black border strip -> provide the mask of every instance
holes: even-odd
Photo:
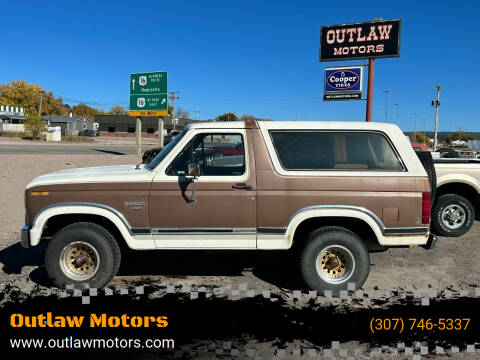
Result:
[[[286,230],[286,228],[284,227],[258,227],[257,230],[260,235],[260,233],[267,234],[285,234]]]
[[[387,235],[400,234],[425,234],[429,231],[427,227],[413,227],[409,228],[407,227],[403,227],[401,228],[385,228],[383,232]]]

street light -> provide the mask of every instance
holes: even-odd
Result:
[[[383,91],[386,95],[386,114],[385,112],[386,117],[386,121],[388,124],[388,114],[389,98],[389,94],[390,90],[385,90]]]
[[[396,123],[398,126],[399,120],[399,104],[397,103],[395,104],[394,104],[396,111]]]

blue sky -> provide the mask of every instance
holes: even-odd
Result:
[[[231,1],[225,0],[181,1],[32,1],[2,1],[2,55],[0,59],[0,82],[24,80],[38,84],[60,96],[71,105],[83,101],[107,109],[116,104],[128,106],[129,74],[133,72],[167,70],[169,77],[169,90],[180,90],[180,99],[176,104],[191,112],[198,109],[200,119],[212,118],[227,111],[281,120],[295,120],[298,114],[301,120],[342,120],[363,121],[365,117],[365,101],[323,102],[323,71],[325,67],[364,63],[364,61],[352,61],[319,63],[318,59],[320,26],[371,20],[375,17],[402,19],[401,58],[375,60],[373,121],[385,121],[385,90],[389,90],[389,120],[397,120],[393,103],[399,103],[399,125],[406,132],[414,129],[414,113],[417,113],[417,130],[433,129],[434,111],[430,104],[435,95],[433,84],[442,84],[439,130],[455,130],[480,131],[477,88],[480,78],[478,67],[480,30],[478,23],[480,4],[475,1],[282,1]]]

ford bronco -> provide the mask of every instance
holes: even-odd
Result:
[[[336,295],[351,282],[359,289],[367,278],[370,266],[369,252],[394,247],[420,246],[431,248],[437,239],[429,233],[431,187],[424,167],[400,129],[392,124],[345,122],[236,122],[226,123],[203,123],[188,126],[178,135],[148,164],[69,169],[40,176],[28,184],[25,192],[26,224],[22,229],[22,243],[26,248],[48,240],[45,262],[48,274],[57,286],[88,284],[92,287],[103,287],[115,276],[120,265],[122,244],[136,250],[159,249],[213,249],[292,250],[291,259],[299,264],[299,271],[308,287],[317,290],[331,290]],[[237,148],[243,151],[227,152],[220,157],[213,156],[214,148]]]

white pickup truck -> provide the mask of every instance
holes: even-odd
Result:
[[[437,187],[432,212],[432,227],[437,235],[457,237],[467,233],[472,226],[475,219],[479,217],[480,213],[480,160],[455,158],[434,158],[434,164],[436,172]]]

